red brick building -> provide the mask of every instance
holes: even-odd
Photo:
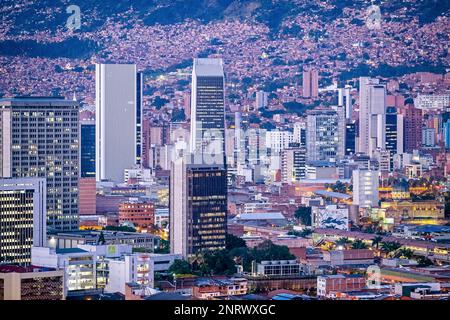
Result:
[[[153,203],[149,202],[128,201],[120,204],[119,209],[119,223],[130,222],[134,224],[138,228],[142,229],[146,229],[153,226],[155,221],[155,209]]]

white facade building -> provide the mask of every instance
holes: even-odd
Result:
[[[379,172],[374,170],[353,170],[353,204],[358,205],[361,207],[378,207],[379,197],[378,186],[379,188]]]
[[[104,291],[113,293],[118,292],[125,294],[125,287],[126,283],[136,283],[144,287],[154,288],[154,278],[155,272],[166,272],[176,259],[182,259],[181,255],[173,254],[155,254],[138,253],[134,254],[126,255],[118,259],[109,259],[109,281]]]
[[[136,122],[137,114],[137,80],[136,65],[132,64],[96,64],[96,181],[109,180],[116,182],[123,182],[123,174],[125,169],[133,167],[136,162],[137,126]]]
[[[386,140],[386,86],[380,84],[378,79],[374,79],[366,77],[360,77],[360,89],[359,102],[360,106],[359,117],[359,134],[357,147],[357,151],[367,155],[372,156],[376,148],[385,148]]]

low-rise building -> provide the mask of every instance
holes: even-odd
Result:
[[[358,265],[372,265],[374,262],[374,251],[367,249],[350,249],[346,250],[340,250],[324,251],[323,258],[325,261],[329,261],[331,266]]]
[[[32,266],[26,267],[22,267],[14,265],[2,265],[0,268],[0,300],[65,300],[64,287],[64,271],[46,268],[41,268]]]
[[[126,283],[135,283],[144,288],[153,288],[155,275],[156,272],[166,272],[176,259],[181,259],[183,256],[176,254],[158,254],[136,253],[134,254],[128,254],[118,258],[112,259],[108,259],[109,272],[110,276],[105,291],[113,293],[118,292],[126,295]]]
[[[334,296],[336,292],[359,291],[363,289],[366,285],[366,278],[360,275],[329,275],[321,276],[317,277],[317,297],[330,298]]]
[[[231,278],[227,279],[199,279],[196,283],[193,288],[193,297],[200,299],[212,299],[220,297],[229,296],[236,296],[243,295],[247,294],[247,280],[243,278]]]

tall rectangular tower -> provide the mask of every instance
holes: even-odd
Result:
[[[386,119],[386,86],[379,84],[379,80],[366,77],[360,77],[360,88],[359,103],[360,107],[359,114],[359,131],[357,151],[367,155],[372,156],[377,148],[385,149],[386,139],[385,135]]]
[[[194,60],[192,76],[191,111],[191,138],[190,147],[191,153],[202,157],[202,160],[211,164],[220,164],[225,165],[225,109],[224,80],[223,59],[211,59],[199,58]]]
[[[223,166],[204,165],[198,164],[188,164],[182,157],[172,162],[170,185],[170,243],[171,253],[180,254],[184,257],[206,250],[210,251],[224,249],[226,244],[227,218],[227,173]]]
[[[46,182],[44,178],[12,178],[10,179],[0,179],[0,263],[20,264],[27,265],[31,263],[31,250],[32,246],[46,246]]]
[[[308,161],[330,161],[335,162],[344,156],[345,152],[345,120],[343,117],[343,110],[341,106],[337,111],[330,109],[320,109],[312,110],[307,112],[307,131],[306,129],[307,139]]]
[[[47,186],[47,220],[49,229],[64,231],[78,230],[78,198],[79,166],[79,103],[75,101],[45,97],[37,98],[24,97],[24,98],[0,99],[0,137],[2,146],[0,150],[1,168],[0,177],[10,178],[46,178]]]
[[[137,131],[137,84],[136,65],[132,64],[96,64],[96,177],[97,181],[106,180],[117,182],[123,182],[124,169],[132,167],[136,163],[137,143],[136,139]]]

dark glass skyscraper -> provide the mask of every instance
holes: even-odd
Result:
[[[80,122],[81,132],[81,138],[80,157],[81,163],[80,174],[82,178],[95,178],[95,121],[86,120]]]
[[[348,121],[346,125],[345,147],[345,155],[348,155],[355,154],[356,142],[356,125],[355,121]]]
[[[227,220],[227,171],[221,166],[186,164],[181,158],[172,164],[170,187],[170,245],[172,253],[181,254],[185,257],[203,251],[210,251],[224,249],[226,244]]]
[[[386,111],[386,150],[390,151],[392,157],[397,151],[397,115],[396,108],[394,107],[388,107]]]

